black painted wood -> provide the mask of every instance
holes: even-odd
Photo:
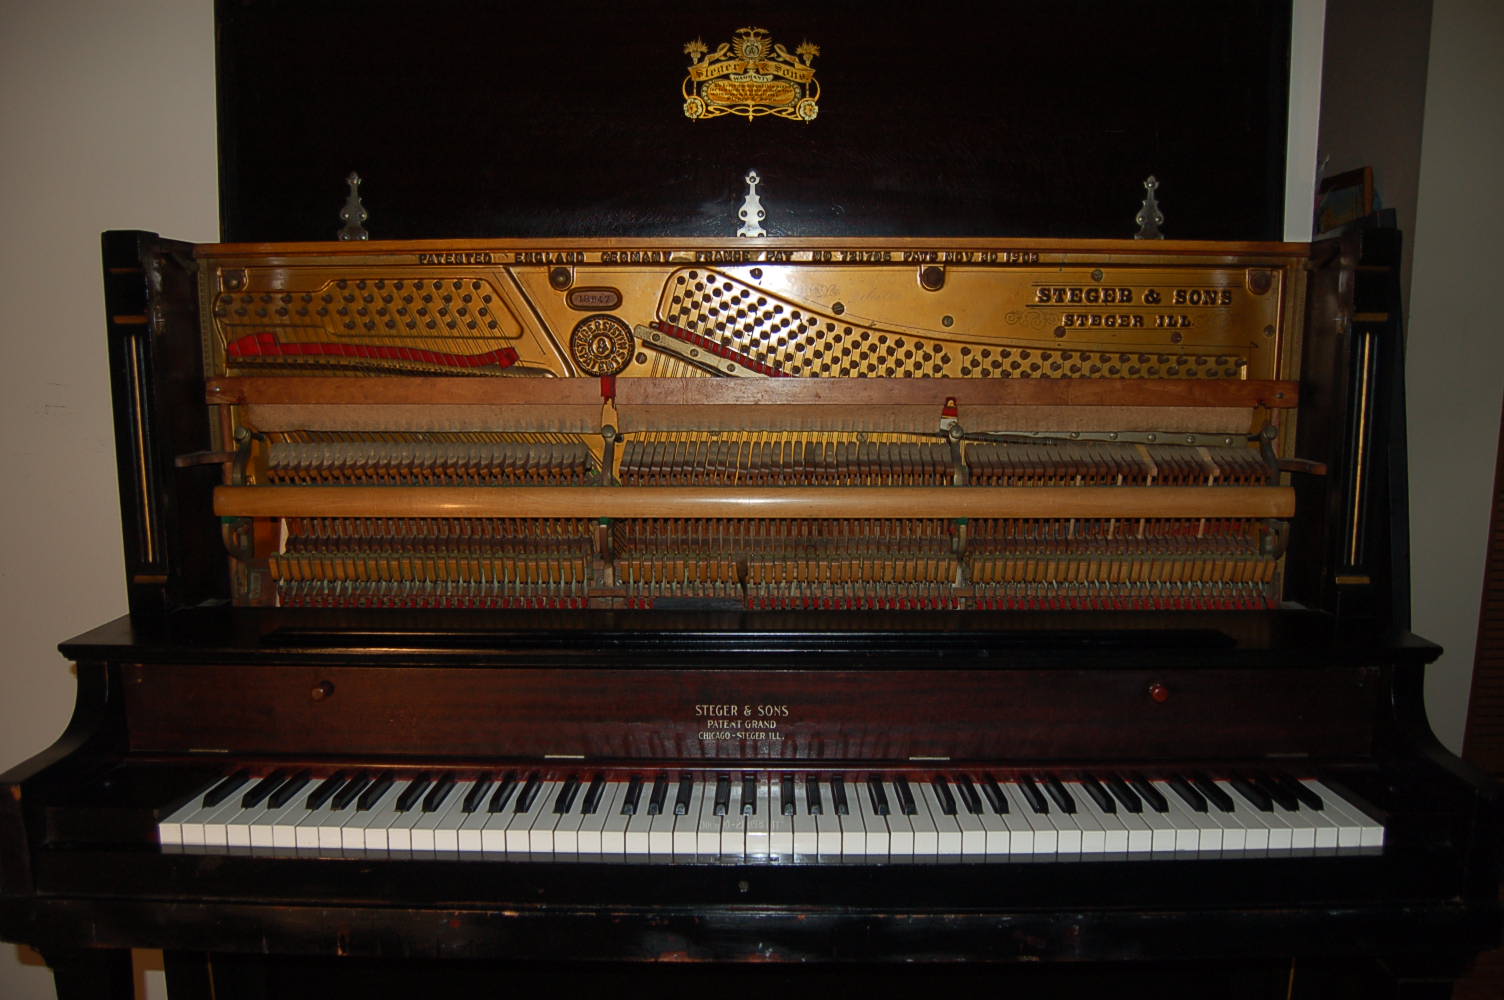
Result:
[[[746,171],[757,168],[771,235],[910,235],[1129,236],[1148,174],[1157,174],[1168,237],[1278,240],[1282,221],[1289,21],[1289,0],[1096,2],[1092,0],[907,3],[891,0],[715,2],[479,4],[457,0],[375,0],[355,6],[326,0],[218,0],[222,235],[232,241],[332,239],[349,171],[359,171],[373,237],[620,235],[733,235]],[[820,115],[812,122],[727,117],[696,123],[682,113],[686,42],[699,37],[712,49],[746,24],[765,28],[790,49],[807,40],[819,46]]]

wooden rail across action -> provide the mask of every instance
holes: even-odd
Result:
[[[1285,487],[674,487],[540,486],[505,487],[221,486],[214,491],[214,512],[221,517],[408,517],[481,518],[505,517],[710,518],[818,518],[841,517],[890,518],[1287,518],[1294,514],[1294,491]]]

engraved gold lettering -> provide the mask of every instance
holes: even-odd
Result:
[[[516,264],[575,264],[584,263],[585,255],[583,251],[519,251],[514,254],[513,259]]]
[[[440,252],[436,253],[418,253],[417,262],[421,265],[461,265],[490,264],[494,262],[492,252]]]
[[[1221,306],[1230,305],[1232,301],[1232,290],[1228,288],[1217,289],[1189,288],[1178,288],[1173,290],[1171,298],[1171,304],[1179,306]]]

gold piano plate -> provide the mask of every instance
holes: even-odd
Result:
[[[202,295],[211,373],[218,375],[324,373],[666,377],[680,376],[1217,379],[1282,379],[1291,368],[1290,304],[1301,291],[1302,249],[1285,244],[1160,244],[1150,253],[1131,241],[1061,244],[990,241],[761,240],[755,249],[742,242],[650,239],[341,245],[288,248],[206,247]]]

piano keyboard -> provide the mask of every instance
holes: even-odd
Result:
[[[1367,811],[1316,779],[1268,773],[1213,778],[1199,772],[1153,779],[1113,774],[1014,774],[1003,780],[986,773],[933,774],[718,771],[551,773],[521,769],[461,778],[446,773],[397,776],[351,769],[316,778],[308,771],[276,771],[256,778],[242,770],[219,780],[160,822],[157,833],[164,850],[325,857],[443,857],[527,861],[561,860],[790,863],[1137,859],[1374,851],[1384,844],[1384,828]]]

